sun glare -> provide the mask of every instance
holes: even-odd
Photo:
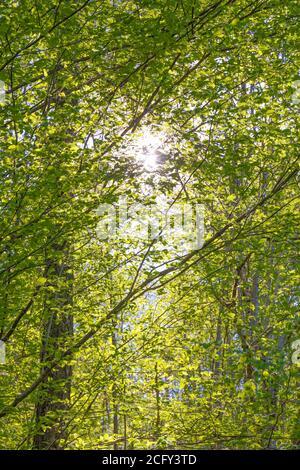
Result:
[[[145,128],[140,133],[134,141],[135,155],[136,160],[142,163],[144,167],[147,171],[154,171],[158,164],[157,158],[158,156],[158,151],[162,146],[166,136],[161,132],[155,132],[150,129]]]

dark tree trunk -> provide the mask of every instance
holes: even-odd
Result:
[[[57,358],[57,354],[65,349],[67,343],[73,335],[73,320],[70,308],[72,303],[72,276],[69,263],[60,261],[68,259],[67,243],[52,246],[51,259],[47,260],[47,285],[49,289],[45,299],[41,352],[40,356],[42,373],[47,365]],[[42,382],[35,411],[36,431],[33,441],[33,449],[62,449],[66,435],[65,429],[64,416],[69,406],[72,370],[70,365],[65,364],[54,369]]]

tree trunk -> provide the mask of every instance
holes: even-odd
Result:
[[[51,259],[47,259],[47,293],[45,301],[41,351],[40,356],[42,373],[48,364],[56,358],[58,352],[65,349],[65,344],[73,336],[73,319],[70,310],[72,302],[71,290],[72,286],[72,277],[69,264],[61,261],[68,259],[68,247],[66,242],[52,246]],[[62,449],[66,435],[64,421],[64,416],[69,407],[72,369],[70,365],[65,364],[54,369],[42,382],[35,411],[36,431],[33,441],[33,449]]]

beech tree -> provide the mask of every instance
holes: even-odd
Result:
[[[297,38],[297,0],[93,0],[45,2],[3,0],[0,7],[0,100],[0,214],[0,337],[4,358],[0,366],[1,449],[242,449],[291,448],[299,446],[299,361],[296,342],[299,337],[299,190],[297,132],[299,111]],[[139,237],[133,227],[148,223],[145,207],[152,208],[155,222],[162,204],[169,209],[202,206],[204,222],[201,243],[192,247],[173,227],[167,234],[162,223],[156,237]],[[114,213],[119,229],[115,235],[103,237],[100,228],[113,223]],[[129,220],[120,223],[124,200],[129,208]]]

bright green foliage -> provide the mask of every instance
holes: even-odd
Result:
[[[299,338],[299,152],[297,147],[299,108],[294,82],[298,79],[297,52],[298,1],[262,0],[101,0],[61,1],[3,0],[0,7],[0,80],[5,84],[5,100],[0,106],[0,337],[6,344],[6,363],[0,365],[0,448],[5,449],[33,449],[36,437],[54,435],[43,448],[88,449],[137,449],[141,448],[236,449],[292,448],[299,445],[299,364],[292,363],[292,343]],[[130,237],[102,240],[97,237],[98,204],[115,204],[124,196],[131,203],[152,204],[158,195],[182,205],[186,202],[205,205],[205,243],[200,249],[180,251],[176,243],[140,241]],[[150,172],[133,155],[132,146],[142,128],[165,133],[164,159]],[[52,406],[37,419],[37,409],[46,403]],[[72,370],[72,374],[60,380],[54,372]],[[72,329],[63,327],[68,318]]]

